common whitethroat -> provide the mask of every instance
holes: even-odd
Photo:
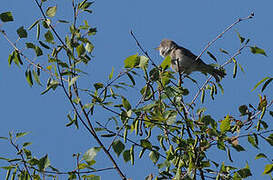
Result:
[[[196,60],[197,56],[195,55],[189,50],[176,44],[174,41],[167,39],[163,39],[160,44],[156,49],[159,50],[160,55],[165,58],[165,57],[170,56],[171,60],[171,68],[175,71],[181,73],[183,73],[188,75],[194,71],[198,71],[207,74],[207,73],[211,75],[215,78],[216,82],[219,82],[221,77],[222,78],[227,74],[221,69],[217,69],[214,67],[210,65],[205,64],[200,58]]]

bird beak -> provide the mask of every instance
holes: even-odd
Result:
[[[159,50],[159,47],[158,47],[156,48],[155,49],[155,50]]]

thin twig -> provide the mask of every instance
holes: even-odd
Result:
[[[204,87],[209,83],[213,76],[211,74],[204,83],[199,89],[198,91],[192,100],[190,104],[190,106],[194,104],[195,101],[201,92]],[[228,60],[219,67],[223,67],[230,63],[232,59],[239,55],[240,53],[241,55],[241,51],[247,46],[246,42],[242,47],[240,47],[238,51]]]
[[[250,19],[254,17],[254,13],[252,11],[251,14],[248,16],[244,18],[240,18],[228,27],[214,39],[207,44],[207,45],[197,58],[194,60],[198,60],[209,47],[216,41],[220,38],[228,31],[234,27],[234,26],[242,21]]]

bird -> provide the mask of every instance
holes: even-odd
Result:
[[[171,68],[175,71],[181,73],[187,74],[188,75],[195,71],[198,71],[207,74],[207,73],[211,75],[215,78],[216,82],[219,82],[221,78],[223,78],[226,74],[223,69],[218,69],[214,67],[203,62],[200,58],[196,59],[198,57],[195,55],[189,50],[181,46],[180,46],[173,41],[168,39],[163,39],[158,47],[156,48],[159,52],[161,56],[165,58],[170,55],[171,61]]]

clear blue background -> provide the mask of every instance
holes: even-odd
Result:
[[[218,62],[222,63],[226,60],[225,56],[219,53],[219,47],[234,53],[240,45],[235,30],[239,31],[243,37],[252,39],[250,45],[257,45],[267,52],[268,58],[261,55],[253,55],[246,48],[237,60],[245,68],[245,73],[238,72],[238,78],[232,79],[232,66],[227,67],[228,76],[221,82],[225,91],[224,95],[217,95],[215,102],[207,98],[208,113],[213,113],[216,120],[221,120],[226,114],[239,115],[237,108],[242,104],[252,103],[256,105],[258,101],[257,90],[251,93],[251,90],[257,82],[266,76],[272,76],[272,56],[273,28],[272,1],[238,1],[234,0],[226,1],[209,0],[205,1],[192,1],[174,0],[170,1],[154,0],[147,1],[143,0],[134,1],[122,0],[115,1],[103,0],[97,0],[94,4],[92,9],[94,13],[83,18],[88,20],[90,25],[98,27],[98,32],[92,41],[95,46],[93,59],[85,70],[89,72],[88,81],[85,85],[91,87],[94,82],[101,81],[105,82],[113,66],[115,70],[115,75],[122,70],[124,58],[134,54],[140,52],[129,32],[133,30],[142,44],[158,65],[162,59],[154,49],[163,38],[173,39],[179,44],[189,49],[196,54],[200,53],[207,43],[213,39],[229,25],[239,18],[248,16],[251,12],[255,13],[254,19],[242,22],[226,34],[208,49],[218,58]],[[8,136],[8,132],[31,131],[29,135],[22,140],[34,142],[31,148],[35,156],[40,157],[48,153],[52,165],[63,171],[73,170],[75,162],[72,157],[72,153],[83,152],[90,148],[97,145],[83,129],[77,130],[65,127],[67,121],[66,114],[71,111],[71,107],[61,90],[49,93],[43,96],[39,95],[44,88],[36,86],[30,88],[25,79],[24,72],[26,68],[8,67],[8,56],[12,49],[6,40],[0,35],[0,86],[1,90],[0,97],[0,107],[1,117],[0,136]],[[10,0],[1,2],[0,13],[9,11],[13,13],[15,22],[5,24],[1,26],[13,42],[17,39],[16,29],[22,25],[30,26],[35,20],[41,17],[39,10],[33,0]],[[150,173],[157,172],[157,167],[148,159],[137,160],[135,166],[123,163],[122,159],[114,156],[127,176],[136,179],[142,179]],[[261,175],[266,162],[262,160],[253,160],[257,152],[250,148],[246,153],[240,154],[233,151],[235,164],[244,167],[247,159],[253,172],[254,176],[248,179],[270,179]],[[57,18],[71,20],[71,0],[57,2],[49,0],[45,5],[51,6],[58,4]],[[16,152],[6,141],[0,140],[0,156],[12,156]],[[112,165],[101,151],[97,158],[97,168],[111,167]],[[115,170],[97,174],[104,179],[120,179]],[[102,122],[108,119],[100,110],[94,120]],[[198,89],[191,81],[186,80],[184,85],[194,92]],[[206,76],[196,73],[191,76],[199,81],[201,86]],[[210,153],[211,157],[219,160],[225,156],[225,151],[216,154]],[[272,148],[264,142],[263,148],[268,155],[272,154]],[[204,54],[201,58],[208,63],[214,63],[208,55]],[[57,30],[62,34],[67,32],[64,26],[57,26]],[[268,99],[272,99],[272,86],[265,91],[268,95]],[[3,179],[5,172],[0,169],[0,179]],[[135,95],[140,89],[125,93]],[[0,161],[0,166],[8,165]],[[229,165],[233,165],[230,161],[225,162]],[[35,29],[30,34],[35,35]],[[44,56],[45,64],[47,60]]]

